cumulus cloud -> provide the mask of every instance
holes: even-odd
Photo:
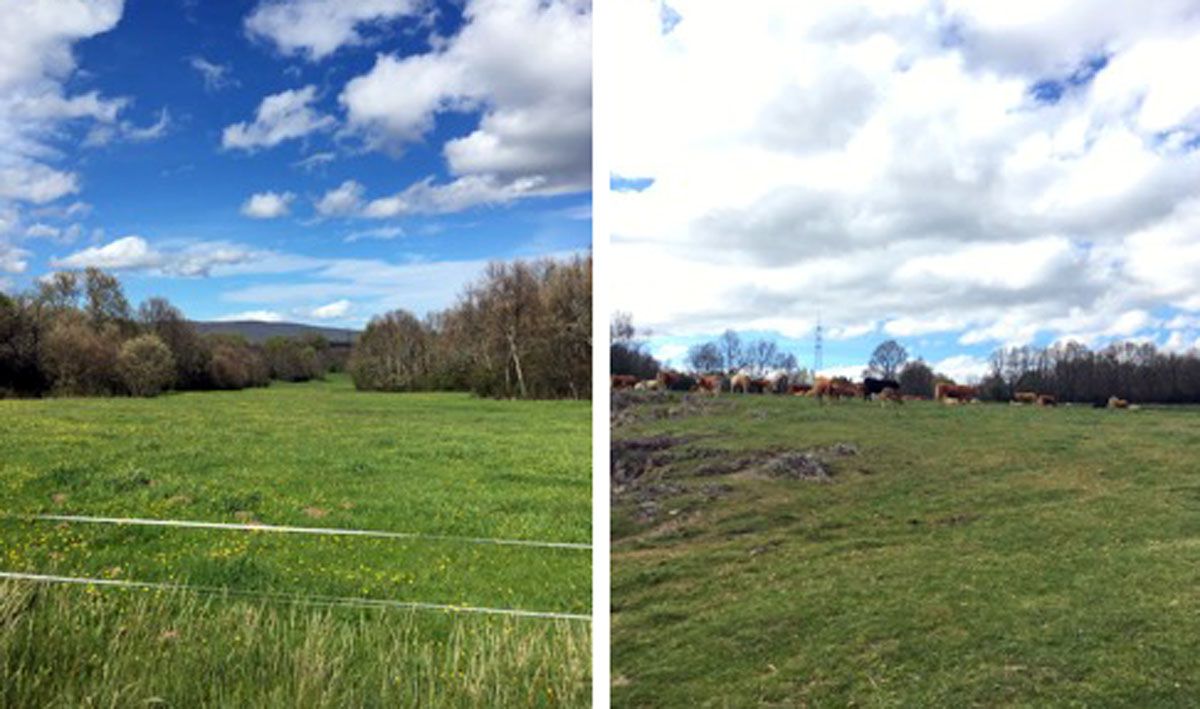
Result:
[[[140,271],[160,275],[199,277],[253,273],[289,272],[311,267],[312,261],[300,258],[291,258],[263,250],[223,241],[169,242],[155,246],[142,236],[129,235],[103,245],[88,247],[64,257],[51,259],[52,267],[75,269],[93,267],[114,271]]]
[[[314,206],[319,215],[327,217],[338,216],[348,216],[356,213],[362,208],[365,189],[360,183],[353,180],[347,180],[338,187],[328,191],[315,202]]]
[[[250,151],[260,148],[269,148],[287,140],[298,139],[315,132],[329,130],[337,124],[332,116],[321,114],[310,105],[316,101],[316,86],[310,85],[300,89],[288,90],[265,97],[257,108],[255,118],[252,122],[241,122],[225,127],[222,136],[222,146],[227,149],[238,149]]]
[[[349,313],[352,307],[352,302],[346,299],[341,299],[313,309],[309,313],[311,317],[318,319],[338,319],[346,317]]]
[[[285,55],[301,55],[314,62],[327,57],[343,46],[371,43],[376,31],[387,23],[420,14],[428,3],[421,0],[356,0],[349,2],[342,0],[262,0],[245,19],[245,29],[250,36],[268,41]]]
[[[28,263],[27,259],[31,254],[26,250],[19,248],[0,240],[0,272],[12,274],[20,274],[25,272],[28,267]]]
[[[152,249],[147,241],[139,236],[125,236],[102,246],[86,248],[61,259],[53,260],[53,266],[60,268],[83,268],[92,267],[110,270],[134,270],[158,267],[163,263],[163,256]]]
[[[591,3],[584,0],[471,0],[464,8],[465,23],[459,33],[439,43],[428,54],[380,54],[369,72],[349,81],[338,98],[346,113],[345,134],[360,136],[367,146],[399,155],[405,146],[424,139],[442,113],[480,112],[479,124],[470,134],[446,142],[442,152],[454,180],[447,184],[419,183],[408,189],[421,194],[398,195],[377,207],[375,216],[403,214],[414,200],[424,204],[414,211],[458,210],[474,204],[505,202],[523,197],[584,191],[591,181]]]
[[[219,317],[216,320],[220,322],[234,322],[245,321],[268,322],[280,322],[284,321],[284,317],[281,313],[270,310],[250,310],[230,314]]]
[[[56,146],[64,134],[64,123],[113,124],[129,101],[124,98],[107,98],[94,91],[73,95],[67,93],[64,84],[76,70],[72,44],[114,28],[124,9],[121,0],[63,0],[59,2],[40,0],[9,4],[0,15],[0,146],[0,207],[3,202],[45,204],[80,190],[79,176],[68,167],[57,166],[64,156]]]
[[[279,193],[269,191],[254,194],[241,206],[241,213],[245,216],[256,219],[272,219],[288,215],[290,211],[290,204],[295,200],[295,195],[290,192]]]
[[[624,29],[613,76],[612,173],[645,178],[646,188],[612,192],[616,307],[663,335],[712,334],[728,328],[770,329],[792,337],[811,335],[819,311],[828,330],[905,337],[944,333],[965,346],[991,346],[1072,335],[1094,340],[1141,335],[1161,325],[1148,314],[1163,306],[1200,311],[1191,276],[1200,264],[1200,218],[1194,190],[1200,178],[1200,94],[1187,88],[1184,67],[1200,59],[1200,18],[1193,3],[1169,0],[1152,8],[1084,0],[1005,3],[1002,9],[975,2],[913,0],[897,3],[841,2],[724,4],[672,1],[679,21],[664,30],[661,1],[617,0],[615,23]],[[948,362],[965,374],[969,362]]]

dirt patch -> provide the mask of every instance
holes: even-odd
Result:
[[[320,507],[310,506],[303,509],[305,515],[311,518],[318,519],[326,517],[328,512]]]
[[[764,464],[761,469],[768,477],[800,480],[829,481],[832,477],[832,473],[828,464],[822,457],[815,453],[807,452],[787,452],[774,457]]]
[[[686,393],[677,398],[664,391],[643,391],[619,390],[612,392],[610,415],[612,427],[618,428],[634,421],[672,419],[708,414],[720,406],[718,398],[708,394],[696,393]]]
[[[649,470],[664,465],[671,459],[667,450],[685,442],[685,439],[666,436],[656,436],[645,438],[614,440],[611,445],[610,478],[614,488],[623,487],[639,479]]]
[[[53,503],[57,506],[61,506],[66,503],[68,499],[68,495],[65,493],[56,493],[51,498]]]

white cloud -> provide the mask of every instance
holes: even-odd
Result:
[[[352,302],[346,299],[342,299],[325,305],[314,308],[310,313],[311,317],[319,319],[338,319],[346,317],[349,313],[352,307]]]
[[[231,275],[245,273],[288,273],[313,267],[315,261],[296,257],[290,257],[233,243],[218,241],[165,242],[157,246],[151,245],[143,236],[129,235],[100,246],[88,247],[64,257],[51,259],[51,265],[56,268],[80,268],[93,267],[117,271],[141,271],[159,275],[190,277],[207,277],[213,275]]]
[[[27,259],[31,254],[27,251],[5,243],[3,240],[0,240],[0,272],[15,274],[24,273],[28,267],[28,263]]]
[[[660,346],[652,352],[653,357],[666,365],[675,366],[681,366],[689,348],[685,345],[673,343],[668,343]]]
[[[92,267],[110,270],[133,270],[159,267],[163,261],[162,256],[151,248],[148,242],[143,237],[130,235],[113,241],[103,246],[86,248],[67,257],[53,261],[54,266],[60,268],[81,268]]]
[[[105,98],[95,91],[69,96],[63,85],[75,72],[74,42],[112,30],[122,14],[122,0],[38,0],[7,4],[0,16],[0,146],[0,202],[45,204],[80,190],[80,178],[72,170],[54,165],[65,157],[58,145],[68,133],[64,123],[111,125],[128,104],[127,98]]]
[[[101,147],[118,140],[133,142],[147,142],[159,139],[165,135],[171,122],[169,110],[164,108],[159,111],[158,119],[153,123],[143,126],[139,126],[127,120],[123,120],[115,123],[102,123],[95,126],[89,131],[83,142],[84,147]]]
[[[424,9],[425,2],[417,0],[356,0],[349,2],[342,0],[262,0],[246,18],[245,27],[248,35],[271,41],[280,52],[290,55],[302,55],[315,62],[332,54],[342,46],[367,44],[371,39],[370,30],[378,28],[388,22],[416,15]]]
[[[278,312],[269,310],[251,310],[226,315],[216,318],[217,321],[223,322],[253,321],[258,322],[281,322],[285,319],[283,315]]]
[[[36,204],[44,204],[79,191],[80,185],[77,174],[57,170],[43,164],[17,159],[14,165],[7,166],[0,165],[0,199],[6,199],[29,202]]]
[[[810,331],[819,310],[828,331],[864,334],[873,323],[892,337],[954,332],[963,345],[1021,344],[1042,336],[1139,337],[1159,324],[1148,314],[1165,305],[1200,312],[1193,276],[1200,264],[1200,212],[1194,190],[1200,179],[1200,94],[1186,89],[1192,59],[1200,61],[1200,18],[1193,3],[1171,0],[1150,7],[1086,0],[1005,3],[1003,9],[957,0],[910,0],[894,3],[765,1],[747,4],[672,2],[682,20],[664,34],[661,1],[615,0],[614,24],[623,30],[613,52],[610,168],[614,174],[654,179],[649,188],[611,193],[615,307],[666,337],[762,327],[790,335]]]
[[[389,240],[404,236],[405,232],[401,226],[394,225],[350,232],[345,238],[346,243],[351,243],[366,239],[385,240]]]
[[[319,152],[308,156],[294,163],[293,166],[298,167],[308,172],[321,167],[334,161],[336,157],[334,153],[330,152]]]
[[[227,149],[253,150],[259,148],[272,147],[284,141],[300,138],[315,132],[331,129],[337,122],[332,116],[321,114],[310,106],[316,99],[316,86],[310,85],[300,89],[288,90],[265,97],[257,109],[254,121],[237,123],[226,127],[222,135],[222,146]]]
[[[319,215],[328,217],[335,216],[348,216],[357,212],[362,208],[365,188],[354,180],[347,180],[338,187],[328,191],[314,204]]]
[[[443,153],[454,180],[445,186],[421,181],[408,189],[419,192],[424,205],[416,211],[460,210],[475,204],[496,203],[531,196],[559,194],[587,190],[591,181],[591,3],[584,0],[470,0],[464,9],[466,23],[458,34],[436,44],[432,52],[405,56],[380,54],[369,72],[348,82],[338,99],[346,110],[346,133],[361,136],[368,146],[398,155],[406,145],[423,139],[443,113],[480,111],[481,116],[476,130],[443,145]],[[379,215],[404,213],[415,196],[402,193],[375,206]]]
[[[268,191],[254,194],[241,206],[241,213],[245,216],[257,219],[272,219],[288,215],[290,211],[290,204],[295,200],[295,195],[290,192],[279,193]]]
[[[931,364],[932,369],[937,373],[943,374],[961,383],[976,382],[982,379],[991,370],[988,360],[968,355],[958,355],[946,358]]]
[[[193,56],[188,59],[189,66],[200,74],[206,91],[213,92],[238,85],[238,81],[231,76],[232,66],[211,62],[200,56]]]

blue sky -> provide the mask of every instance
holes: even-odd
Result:
[[[0,137],[9,137],[0,159],[0,286],[18,290],[55,268],[97,265],[118,271],[132,300],[163,294],[196,320],[250,316],[354,326],[389,308],[406,307],[419,313],[447,306],[488,260],[584,252],[590,247],[591,5],[573,0],[471,0],[461,4],[415,0],[208,2],[194,0],[42,1],[5,14],[0,38],[21,61],[0,76]],[[529,57],[530,44],[543,47],[542,57]]]
[[[1132,4],[1085,0],[1019,0],[1002,4],[957,0],[762,2],[731,4],[686,0],[613,0],[621,37],[614,51],[610,184],[613,306],[649,332],[650,351],[675,364],[688,347],[731,329],[773,339],[811,367],[817,317],[825,325],[825,369],[858,375],[879,342],[893,338],[952,377],[968,379],[982,375],[995,348],[1075,340],[1097,348],[1122,339],[1151,342],[1171,351],[1191,351],[1200,345],[1200,96],[1191,67],[1200,65],[1200,15],[1193,0]]]

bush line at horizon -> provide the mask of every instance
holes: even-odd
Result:
[[[11,297],[0,293],[0,396],[153,396],[168,390],[240,389],[266,385],[271,381],[307,381],[349,367],[358,389],[389,391],[469,391],[479,395],[506,398],[589,398],[591,393],[591,257],[490,264],[481,280],[467,287],[455,306],[421,320],[401,309],[373,319],[349,354],[317,335],[297,338],[276,336],[257,346],[236,335],[212,334],[202,337],[172,304],[161,298],[147,299],[134,313],[117,278],[92,267],[81,273],[62,270],[40,281],[36,290]]]

